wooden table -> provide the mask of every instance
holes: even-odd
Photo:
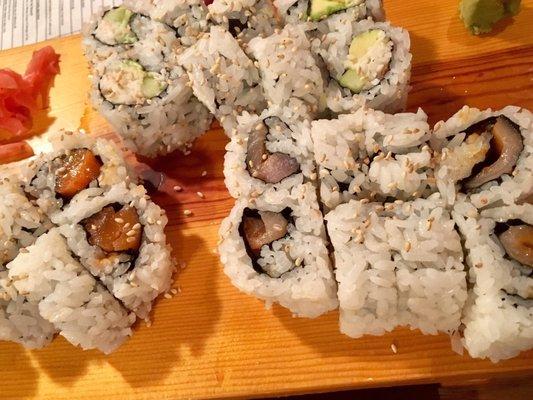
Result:
[[[533,351],[496,365],[452,353],[447,336],[424,336],[417,332],[400,329],[384,336],[352,340],[338,332],[338,314],[334,312],[314,320],[296,319],[279,306],[266,311],[261,302],[237,291],[223,273],[215,251],[219,221],[227,215],[233,203],[223,184],[222,165],[226,138],[218,128],[198,140],[190,156],[175,154],[148,163],[185,189],[180,193],[156,193],[152,198],[167,210],[170,221],[167,233],[176,257],[185,266],[174,285],[182,291],[175,298],[160,300],[155,309],[152,328],[139,324],[132,339],[110,357],[93,351],[83,352],[58,338],[47,349],[29,352],[14,344],[0,342],[0,397],[77,398],[209,398],[263,396],[428,382],[452,383],[533,374]],[[533,0],[523,1],[523,11],[514,20],[500,24],[492,36],[474,37],[467,33],[458,18],[457,0],[385,0],[385,8],[392,23],[407,28],[411,34],[414,63],[409,109],[424,108],[433,123],[450,115],[464,105],[497,108],[513,103],[533,110]],[[68,37],[49,42],[61,55],[61,74],[52,93],[50,120],[39,121],[41,131],[52,122],[50,129],[84,127],[96,135],[112,135],[110,127],[87,105],[88,70],[81,52],[79,37]],[[33,50],[41,45],[0,52],[0,66],[23,70]],[[183,209],[192,209],[192,216],[184,216]],[[196,191],[205,193],[205,199],[197,198]],[[398,354],[391,352],[391,343],[396,345]]]

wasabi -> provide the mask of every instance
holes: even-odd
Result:
[[[464,23],[466,28],[476,35],[490,32],[494,24],[504,18],[514,16],[519,12],[520,6],[520,0],[462,0],[460,4],[460,15]]]

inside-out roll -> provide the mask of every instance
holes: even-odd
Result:
[[[368,334],[379,335],[392,330],[398,326],[408,326],[428,334],[443,332],[451,334],[460,329],[461,313],[467,297],[466,278],[460,237],[442,199],[437,192],[426,199],[418,199],[408,202],[397,201],[392,203],[370,203],[364,200],[352,200],[328,213],[325,218],[333,247],[336,265],[335,275],[339,284],[340,330],[348,336],[359,337]]]
[[[311,51],[311,47],[303,25],[288,25],[281,30],[266,38],[256,37],[248,44],[249,52],[256,61],[261,75],[261,82],[268,104],[283,107],[285,114],[290,114],[296,119],[308,120],[320,114],[325,109],[326,103],[324,81],[318,64],[318,60]]]
[[[253,62],[243,51],[234,37],[221,26],[212,26],[209,32],[193,46],[189,48],[179,56],[179,62],[187,69],[194,93],[217,119],[223,127],[227,135],[231,135],[236,126],[236,119],[242,112],[259,113],[267,106],[260,84],[259,73]]]
[[[470,282],[469,299],[463,315],[464,329],[462,343],[472,357],[490,359],[494,362],[516,356],[520,352],[528,349],[533,346],[533,282],[532,274],[533,262],[533,207],[530,203],[523,207],[521,212],[510,217],[494,208],[480,211],[461,194],[452,213],[465,239]]]
[[[326,239],[322,216],[318,206],[314,187],[310,183],[293,188],[289,197],[278,203],[265,202],[261,197],[253,200],[238,199],[229,216],[221,223],[219,252],[225,273],[239,290],[257,297],[265,301],[268,308],[273,303],[277,303],[289,309],[294,315],[304,317],[316,317],[337,307],[336,287],[326,246]]]
[[[312,145],[309,130],[309,123],[294,121],[283,115],[283,109],[275,107],[264,111],[261,115],[254,115],[245,113],[238,118],[238,125],[236,131],[227,146],[224,161],[225,184],[233,197],[255,198],[262,196],[267,202],[282,203],[285,198],[290,197],[291,189],[305,182],[315,182],[317,177],[312,157]]]
[[[388,22],[375,22],[369,19],[355,22],[347,18],[331,21],[332,26],[312,33],[315,37],[312,41],[313,50],[324,60],[329,78],[327,88],[327,106],[333,111],[339,113],[349,112],[363,106],[391,113],[403,111],[405,109],[409,85],[411,64],[410,41],[408,32],[401,28],[391,26]]]
[[[208,111],[193,95],[186,72],[177,62],[177,54],[186,48],[181,42],[178,29],[152,18],[150,10],[146,8],[145,2],[135,2],[129,8],[125,5],[105,10],[100,14],[93,17],[92,22],[85,28],[83,41],[85,52],[91,66],[92,90],[91,97],[93,105],[109,122],[124,139],[126,144],[137,153],[151,157],[178,149],[186,151],[194,139],[206,131],[210,127],[211,118]],[[143,8],[136,8],[137,3],[143,3]]]
[[[516,212],[520,205],[533,203],[533,114],[525,109],[510,106],[498,111],[489,109],[483,111],[465,106],[447,121],[438,122],[435,126],[432,140],[433,146],[438,152],[436,172],[437,185],[443,196],[452,204],[458,192],[468,195],[473,205],[480,209],[505,206],[508,213]]]
[[[351,114],[340,115],[337,119],[312,121],[311,128],[315,160],[317,164],[320,183],[320,198],[327,210],[351,199],[368,199],[384,201],[390,198],[404,200],[428,195],[436,190],[433,174],[432,152],[429,146],[430,131],[426,114],[420,109],[416,114],[408,113],[391,115],[368,109],[362,108]]]

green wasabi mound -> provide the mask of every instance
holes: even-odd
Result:
[[[514,16],[519,12],[520,6],[520,0],[461,0],[460,7],[460,15],[467,29],[476,35],[490,32],[495,23],[504,18]]]

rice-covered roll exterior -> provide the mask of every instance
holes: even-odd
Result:
[[[276,28],[280,28],[282,24],[279,13],[271,0],[214,0],[208,7],[210,19],[228,30],[237,40],[242,46],[245,51],[247,51],[247,45],[250,40],[256,37],[264,37],[272,35]]]
[[[151,157],[178,149],[186,151],[193,140],[208,129],[211,119],[206,108],[193,96],[185,70],[177,62],[177,55],[183,48],[174,28],[135,11],[123,6],[106,10],[91,23],[84,32],[84,45],[86,55],[91,65],[92,88],[91,97],[93,105],[108,121],[123,138],[127,146],[137,153]]]
[[[33,244],[38,237],[49,229],[52,225],[49,219],[37,205],[36,200],[29,198],[23,189],[22,184],[13,177],[5,177],[0,182],[0,267],[15,258],[18,253],[21,249]]]
[[[162,22],[172,27],[175,31],[182,45],[187,46],[194,44],[202,33],[208,31],[207,9],[204,0],[125,0],[123,4],[129,9],[134,10],[136,13],[149,16],[153,20]]]
[[[533,205],[529,204],[525,205],[520,214],[505,218],[495,217],[495,209],[479,210],[461,195],[454,207],[454,217],[465,239],[464,245],[467,251],[467,261],[469,265],[469,280],[472,287],[469,291],[469,299],[463,315],[463,323],[465,327],[463,334],[463,344],[472,357],[490,359],[494,362],[516,356],[519,352],[533,348],[533,279],[532,275],[533,261]]]
[[[444,197],[453,205],[457,192],[468,194],[472,204],[478,208],[483,208],[507,206],[507,213],[521,204],[533,203],[533,114],[526,109],[510,106],[498,111],[489,109],[483,111],[465,106],[447,121],[438,122],[435,126],[432,141],[433,147],[440,152],[437,158],[436,176],[438,188]]]
[[[356,338],[366,334],[379,335],[392,330],[398,326],[408,326],[414,329],[419,329],[425,334],[435,334],[439,332],[453,333],[459,329],[462,308],[466,300],[466,276],[463,265],[463,254],[459,235],[444,203],[437,192],[426,199],[417,199],[411,202],[371,203],[366,200],[353,200],[338,207],[326,215],[327,228],[333,246],[336,265],[336,278],[339,285],[338,294],[340,310],[340,329],[344,334]]]
[[[295,118],[306,119],[311,119],[324,110],[326,103],[324,82],[322,78],[322,73],[310,48],[310,42],[306,35],[303,25],[287,25],[284,29],[266,38],[256,37],[249,44],[249,52],[256,61],[261,75],[262,85],[266,98],[269,104],[285,107]]]
[[[309,126],[309,122],[296,122],[284,116],[282,108],[272,108],[259,115],[244,113],[238,118],[238,126],[226,148],[224,163],[225,184],[230,193],[234,197],[256,198],[261,195],[265,202],[282,203],[285,198],[289,197],[293,188],[305,182],[316,182],[317,176],[312,156],[312,145]]]
[[[198,98],[220,122],[229,137],[236,124],[236,117],[244,111],[252,113],[259,113],[265,108],[266,104],[260,84],[259,73],[253,62],[243,51],[237,42],[228,31],[219,26],[212,26],[210,32],[179,56],[180,63],[187,69],[194,93]]]
[[[153,301],[160,294],[168,291],[172,282],[174,267],[164,231],[168,220],[164,211],[149,199],[143,186],[120,184],[106,190],[96,189],[75,198],[59,213],[54,216],[54,221],[60,226],[59,230],[66,239],[70,249],[87,269],[104,284],[115,297],[120,300],[125,307],[134,312],[141,318],[148,320]]]
[[[36,243],[28,248],[7,265],[14,288],[29,302],[38,306],[39,314],[50,323],[71,343],[85,349],[98,349],[105,353],[110,353],[123,343],[132,333],[130,327],[135,320],[134,314],[129,314],[119,302],[101,286],[69,252],[65,240],[55,228],[37,239]]]
[[[257,297],[265,301],[268,308],[275,302],[287,308],[296,316],[314,318],[337,307],[336,284],[331,268],[326,242],[322,216],[317,203],[315,188],[309,183],[294,188],[284,201],[276,203],[265,202],[260,198],[254,200],[238,199],[229,216],[223,222],[220,228],[221,241],[219,247],[219,252],[225,273],[239,290]]]
[[[416,114],[407,113],[392,115],[364,108],[362,108],[351,114],[339,115],[338,119],[312,121],[311,130],[314,147],[314,156],[317,163],[320,182],[320,198],[325,207],[330,209],[350,199],[368,198],[373,200],[384,201],[390,198],[406,200],[410,198],[425,196],[435,191],[432,163],[432,152],[427,143],[431,134],[426,115],[420,108]]]
[[[347,18],[353,21],[369,17],[377,21],[381,21],[385,19],[384,11],[382,7],[381,0],[341,0],[337,1],[325,0],[274,0],[274,4],[277,8],[281,18],[287,23],[297,24],[307,21],[308,29],[316,29],[318,25],[326,26],[326,21],[333,21],[340,18]]]
[[[313,34],[317,37],[312,40],[313,49],[325,62],[329,77],[327,89],[327,105],[333,111],[339,113],[349,112],[365,105],[371,108],[391,113],[399,112],[405,109],[409,85],[411,65],[410,40],[408,32],[402,28],[394,27],[387,22],[375,22],[369,19],[356,22],[348,18],[329,19]]]
[[[13,281],[9,278],[7,270],[0,263],[0,341],[12,341],[23,345],[27,348],[34,349],[43,347],[50,343],[55,334],[56,330],[52,324],[41,317],[39,313],[38,305],[27,301],[24,296],[20,295],[13,285]]]
[[[49,135],[48,140],[51,147],[48,152],[42,153],[30,162],[24,170],[26,185],[25,189],[27,193],[35,198],[35,203],[48,215],[52,217],[66,204],[77,197],[101,188],[105,189],[122,182],[136,182],[136,176],[126,164],[120,151],[113,142],[103,139],[96,139],[86,134],[82,131],[74,132],[62,131]]]

